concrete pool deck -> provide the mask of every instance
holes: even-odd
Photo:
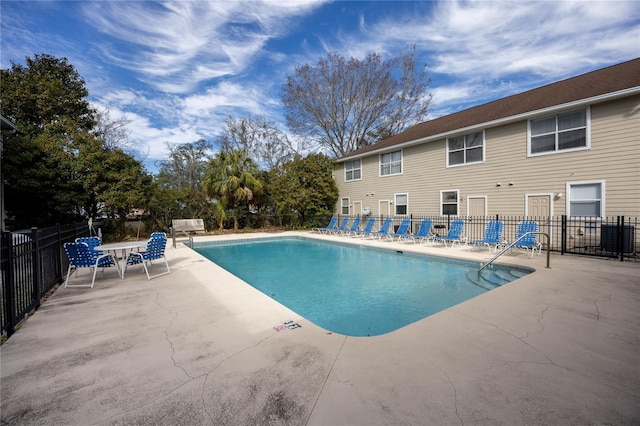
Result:
[[[544,254],[531,259],[518,250],[500,259],[504,263],[535,268],[535,273],[393,332],[377,337],[348,337],[324,331],[182,245],[166,252],[173,273],[148,281],[137,266],[129,270],[122,281],[112,269],[97,277],[95,289],[59,288],[0,349],[1,424],[14,425],[448,425],[541,425],[640,424],[640,263],[584,257],[551,255],[551,269],[546,269]],[[461,247],[451,249],[365,240],[366,245],[482,260],[490,258],[487,249],[470,252]],[[276,234],[244,234],[240,235],[197,237],[196,241],[262,237]],[[345,237],[314,236],[326,240],[353,241]],[[283,326],[289,320],[302,326],[291,329]],[[87,280],[87,272],[81,272],[77,280]],[[305,232],[291,232],[284,234],[311,236]]]

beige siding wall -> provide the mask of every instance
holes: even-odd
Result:
[[[370,207],[373,214],[387,214],[379,210],[380,200],[394,201],[394,194],[408,193],[409,214],[437,215],[440,211],[440,190],[460,190],[460,215],[467,215],[467,198],[477,196],[486,197],[488,215],[525,215],[526,194],[561,194],[552,202],[553,215],[561,215],[566,213],[566,183],[571,182],[601,180],[605,182],[605,206],[607,214],[640,214],[640,95],[591,106],[591,150],[527,157],[527,120],[485,130],[485,163],[446,168],[446,140],[440,140],[403,149],[403,171],[402,175],[379,177],[379,156],[375,155],[362,159],[362,180],[345,183],[342,164],[336,171],[336,181],[340,191],[340,198],[348,197],[351,203],[361,201],[363,207]],[[336,211],[340,212],[340,199]],[[361,213],[352,209],[351,214]]]

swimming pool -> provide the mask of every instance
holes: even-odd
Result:
[[[329,331],[352,336],[373,336],[388,333],[530,273],[528,269],[490,266],[478,277],[478,263],[347,244],[333,243],[302,237],[271,237],[236,241],[195,243],[194,250],[308,320]]]

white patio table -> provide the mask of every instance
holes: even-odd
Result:
[[[126,241],[124,242],[120,242],[114,243],[104,244],[94,247],[94,250],[99,251],[112,251],[117,259],[118,258],[117,251],[121,250],[122,265],[120,269],[121,279],[124,279],[124,275],[127,259],[127,250],[146,247],[148,241]]]

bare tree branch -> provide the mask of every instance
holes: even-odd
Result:
[[[291,160],[297,154],[303,155],[308,148],[303,138],[291,138],[274,123],[269,123],[264,116],[257,116],[247,118],[237,118],[229,117],[225,120],[226,128],[218,138],[218,144],[222,151],[242,150],[258,164],[261,168],[269,170]]]
[[[379,54],[370,54],[361,61],[354,58],[348,60],[334,52],[330,53],[315,66],[304,65],[295,69],[293,76],[289,76],[283,89],[282,100],[285,107],[287,124],[295,133],[312,139],[338,157],[342,156],[397,133],[425,119],[432,101],[432,96],[426,92],[430,82],[424,66],[419,69],[415,62],[415,46],[410,46],[407,51],[384,62]]]
[[[106,147],[111,150],[117,148],[127,151],[131,149],[131,144],[129,140],[130,132],[125,127],[132,121],[125,116],[117,119],[111,119],[110,114],[110,110],[106,107],[95,111],[95,118],[97,123],[93,130],[96,137],[103,141]]]

